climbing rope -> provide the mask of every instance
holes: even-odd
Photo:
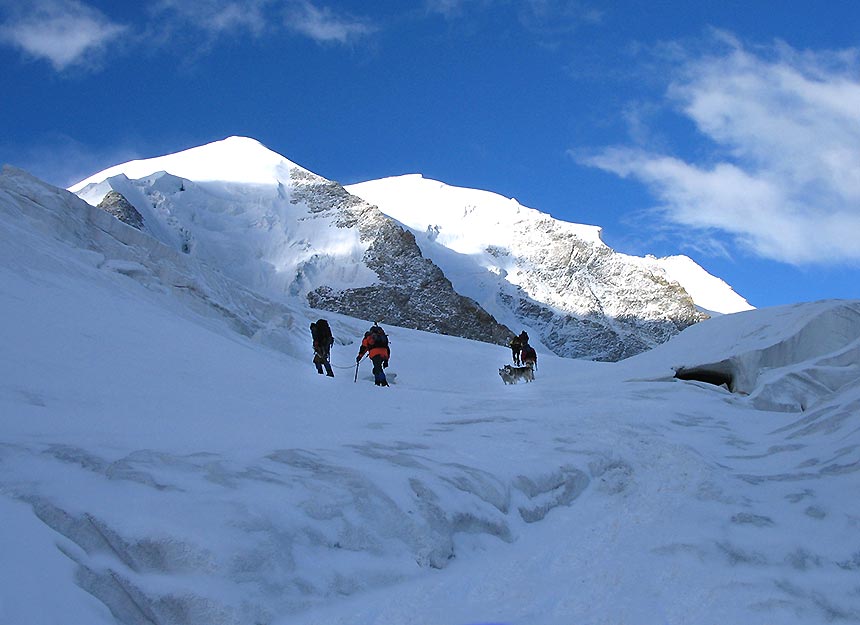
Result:
[[[346,366],[342,366],[334,364],[329,360],[329,363],[332,368],[339,369],[352,369],[355,365],[355,363]],[[316,353],[314,353],[314,356],[316,356]]]

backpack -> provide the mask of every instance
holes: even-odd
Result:
[[[316,323],[317,340],[323,345],[330,346],[333,342],[333,336],[327,320],[323,319],[319,319]]]
[[[328,322],[324,319],[321,319],[316,322],[310,324],[310,328],[313,340],[315,346],[329,348],[333,342],[333,336]]]
[[[523,361],[532,361],[536,362],[537,358],[536,352],[534,348],[527,344],[522,348],[521,357]]]
[[[388,338],[382,328],[378,326],[373,326],[370,331],[371,343],[371,347],[388,347]]]

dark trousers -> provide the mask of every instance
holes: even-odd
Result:
[[[372,372],[373,372],[376,385],[386,386],[388,385],[382,364],[385,359],[381,356],[377,355],[372,357],[371,360],[373,364]]]
[[[325,367],[326,375],[332,377],[334,377],[333,371],[328,359],[328,355],[320,355],[319,353],[315,353],[314,359],[313,361],[317,370],[318,374],[323,374],[323,367]]]

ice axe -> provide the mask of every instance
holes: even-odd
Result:
[[[357,383],[357,380],[360,362],[361,362],[361,358],[359,358],[356,362],[355,374],[354,383]]]

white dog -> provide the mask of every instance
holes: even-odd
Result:
[[[534,369],[530,366],[514,367],[510,365],[505,365],[503,368],[499,369],[499,374],[505,384],[514,384],[521,380],[525,380],[526,382],[530,382],[534,380]]]

